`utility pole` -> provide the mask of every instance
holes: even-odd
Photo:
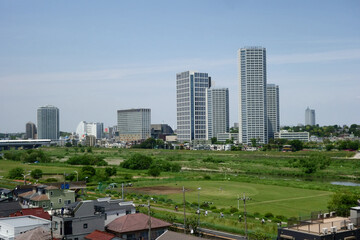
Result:
[[[148,210],[149,220],[148,218],[149,229],[148,236],[148,240],[151,240],[151,215],[150,204],[150,200],[148,200]]]
[[[183,202],[184,216],[184,234],[186,234],[186,208],[185,193],[185,189],[183,185]]]
[[[242,198],[238,198],[238,201],[241,200],[244,202],[244,211],[245,227],[245,237],[247,240],[247,219],[246,206],[246,202],[247,200],[251,200],[251,198],[247,197],[246,198],[245,192]]]
[[[122,182],[122,200],[124,200],[124,184]]]

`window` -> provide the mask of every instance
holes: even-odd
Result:
[[[58,200],[58,203],[62,203],[62,199],[60,197]]]
[[[83,223],[83,228],[86,229],[88,228],[88,224],[86,222],[84,225]]]
[[[53,191],[50,191],[50,196],[53,196]]]
[[[70,204],[71,202],[71,200],[64,200],[65,205],[66,204]]]

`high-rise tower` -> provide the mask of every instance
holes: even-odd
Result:
[[[55,140],[59,139],[60,135],[59,124],[59,109],[56,107],[50,105],[46,105],[48,106],[39,107],[37,111],[37,115],[38,135],[38,139],[50,139]]]
[[[210,139],[217,136],[218,133],[229,133],[229,92],[228,88],[213,88],[211,89],[207,89],[207,109],[206,107],[207,113],[207,121],[208,139]]]
[[[268,126],[266,96],[267,77],[266,76],[266,49],[261,47],[247,47],[238,50],[239,83],[239,143],[250,144],[252,139],[255,139],[257,143],[267,143],[268,139]]]
[[[193,140],[207,140],[206,117],[207,119],[206,111],[206,89],[211,87],[211,77],[208,76],[208,73],[202,73],[190,71],[179,73],[176,76],[177,104],[177,133],[178,141],[182,142],[187,141],[191,142]]]
[[[305,111],[305,125],[315,126],[314,125],[316,124],[315,117],[315,111],[314,109],[310,109],[308,106],[307,109]]]
[[[267,90],[266,94],[267,104],[267,108],[268,128],[268,139],[274,139],[274,135],[275,133],[280,131],[280,125],[279,104],[279,86],[278,86],[274,84],[267,84]]]
[[[26,129],[25,138],[28,139],[36,139],[37,133],[37,129],[35,124],[31,122],[27,122],[29,123],[26,123]]]
[[[151,109],[143,108],[138,109],[133,109],[117,110],[117,116],[119,137],[120,141],[128,142],[145,140],[151,137]]]

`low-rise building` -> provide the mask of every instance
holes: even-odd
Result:
[[[290,132],[286,130],[281,130],[280,132],[276,132],[274,135],[274,138],[277,139],[298,140],[306,142],[309,142],[309,132]]]
[[[117,218],[106,226],[106,230],[111,233],[123,240],[132,239],[139,239],[148,240],[149,226],[149,216],[142,213],[135,213],[137,214],[132,214]],[[156,218],[151,217],[151,239],[155,239],[165,232],[171,225],[171,224]]]
[[[218,133],[217,136],[217,141],[220,142],[226,142],[226,140],[230,140],[235,141],[238,139],[238,133]]]
[[[106,225],[108,224],[117,218],[126,215],[130,214],[134,214],[136,212],[135,205],[130,201],[126,201],[119,199],[111,200],[111,198],[99,198],[101,199],[94,200],[94,203],[95,211],[103,213],[106,215],[105,224]]]
[[[308,219],[303,219],[293,224],[289,224],[289,227],[278,228],[278,240],[294,240],[301,239],[324,240],[355,240],[360,239],[360,207],[353,207],[350,211],[350,217],[342,217],[336,216],[335,212],[312,214],[312,217]]]
[[[39,186],[34,186],[32,191],[29,191],[18,195],[20,201],[24,208],[31,207],[29,208],[37,207],[41,207],[45,209],[45,210],[63,208],[65,204],[69,204],[75,202],[75,191],[67,189],[60,189],[54,186],[38,185]]]
[[[52,212],[53,234],[55,238],[65,239],[82,240],[87,235],[96,230],[104,231],[105,214],[96,210],[94,203],[94,201],[82,201],[80,202],[76,202],[69,205],[60,210],[60,209]]]
[[[27,231],[34,229],[38,227],[42,227],[47,230],[50,230],[51,225],[51,221],[40,218],[33,216],[20,216],[18,217],[17,217],[0,218],[0,239],[7,240],[14,240],[16,236],[17,236]]]

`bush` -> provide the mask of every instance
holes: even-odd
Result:
[[[54,178],[49,178],[44,181],[48,183],[58,182],[58,179]]]
[[[112,176],[116,175],[117,171],[116,167],[111,167],[113,168],[108,167],[106,168],[105,169],[105,174],[110,177],[111,176]]]
[[[19,167],[15,168],[14,168],[10,170],[8,174],[8,178],[13,179],[21,179],[23,178],[24,170],[23,168]]]
[[[234,207],[231,207],[229,211],[231,212],[229,213],[233,213],[231,214],[238,212],[238,209]]]
[[[131,156],[131,157],[120,164],[120,166],[127,169],[138,170],[142,170],[149,169],[153,161],[151,157],[137,153]]]
[[[204,175],[206,176],[203,176],[204,180],[210,180],[212,178],[208,175]]]
[[[41,169],[34,169],[36,170],[32,170],[31,173],[31,177],[35,179],[39,179],[42,178],[43,173]]]
[[[266,217],[264,218],[271,219],[275,216],[271,213],[269,212],[264,215]]]
[[[160,169],[158,169],[160,168],[154,165],[152,165],[150,169],[149,167],[148,174],[151,176],[156,177],[160,175],[161,173]]]

